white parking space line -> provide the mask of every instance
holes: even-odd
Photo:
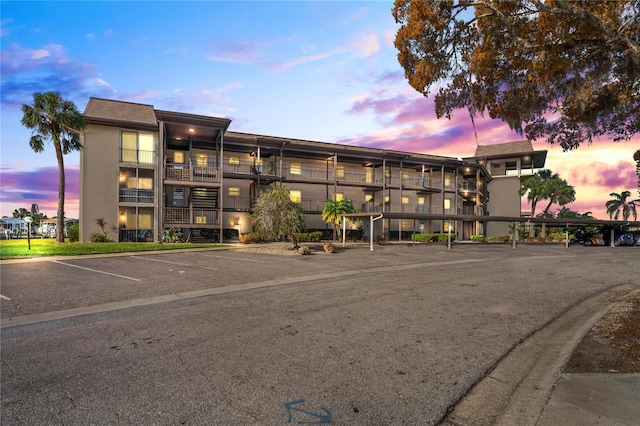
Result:
[[[130,280],[137,281],[142,281],[139,279],[135,278],[117,274],[107,272],[89,268],[79,266],[64,262],[56,261],[51,262],[80,269],[98,273],[117,277]]]
[[[10,298],[6,296],[0,294],[0,299],[9,300],[10,300]]]
[[[135,255],[137,256],[130,256],[137,259],[141,259],[155,262],[171,264],[180,266],[195,267],[205,269],[213,270],[217,270],[219,268],[202,266],[192,264],[176,262],[163,260],[159,259],[155,259],[147,257],[141,256]]]
[[[255,262],[260,263],[271,264],[272,262],[267,261],[263,261],[250,258],[245,258],[233,256],[234,257],[228,256],[222,256],[212,255],[203,253],[199,252],[201,253],[188,253],[191,254],[197,254],[201,256],[203,256],[221,259],[228,260],[233,259],[233,261],[238,261]]]

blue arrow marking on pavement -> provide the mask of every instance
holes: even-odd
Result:
[[[308,416],[316,420],[301,420],[296,423],[302,425],[323,424],[327,424],[331,423],[331,414],[329,410],[324,407],[320,407],[324,412],[325,414],[314,413],[303,409],[297,406],[303,404],[307,401],[304,399],[298,399],[300,400],[291,401],[284,404],[284,405],[288,412],[288,423],[292,423],[293,412],[298,412]]]

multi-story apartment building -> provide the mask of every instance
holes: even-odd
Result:
[[[165,230],[177,227],[191,241],[203,240],[218,241],[252,230],[250,215],[253,203],[263,189],[282,184],[289,190],[291,199],[304,209],[307,227],[311,229],[329,229],[320,216],[326,201],[348,198],[363,212],[402,212],[402,219],[383,220],[379,235],[388,238],[401,237],[402,231],[425,232],[446,232],[450,222],[458,238],[466,239],[475,234],[487,234],[486,224],[477,217],[489,215],[494,205],[497,213],[520,215],[519,183],[514,191],[511,183],[500,184],[490,171],[500,175],[497,164],[503,162],[507,177],[512,177],[511,162],[515,159],[519,178],[525,168],[543,167],[546,151],[533,151],[530,143],[517,143],[521,153],[516,152],[516,144],[506,144],[505,153],[491,147],[479,147],[475,157],[464,159],[234,132],[228,130],[230,119],[159,110],[150,105],[91,98],[84,112],[88,124],[82,136],[80,192],[80,240],[88,241],[90,233],[97,230],[96,219],[101,218],[117,227],[119,241],[160,241]],[[459,215],[455,221],[425,216],[434,215]]]

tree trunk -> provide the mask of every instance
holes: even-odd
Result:
[[[64,205],[65,183],[65,175],[63,154],[60,141],[54,139],[54,143],[59,171],[58,203],[57,217],[56,240],[57,243],[64,243]]]

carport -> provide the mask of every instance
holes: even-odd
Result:
[[[542,224],[560,226],[565,226],[565,247],[569,247],[568,230],[570,226],[611,226],[611,247],[614,247],[614,231],[616,228],[621,229],[624,227],[633,227],[640,230],[640,221],[601,220],[589,219],[534,218],[522,217],[496,216],[461,215],[431,214],[407,213],[385,212],[370,212],[368,213],[360,213],[340,214],[339,216],[343,218],[342,223],[342,246],[346,246],[346,219],[352,219],[365,220],[369,217],[369,231],[370,251],[373,251],[373,244],[374,238],[373,234],[374,222],[383,219],[410,220],[418,220],[422,221],[435,220],[448,221],[450,225],[454,221],[463,221],[478,222],[483,224],[483,228],[486,229],[486,223],[491,222],[505,222],[515,224]],[[449,226],[448,249],[451,249],[451,226]],[[512,246],[515,250],[517,246],[517,239],[512,237]]]

